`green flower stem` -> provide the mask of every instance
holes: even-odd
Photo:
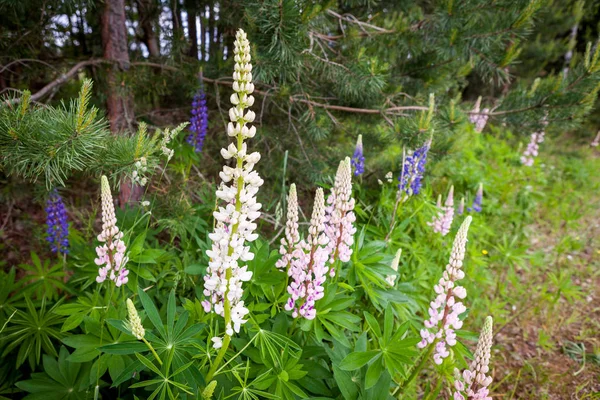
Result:
[[[229,335],[225,335],[225,337],[223,341],[222,346],[219,352],[206,377],[205,381],[210,383],[212,379],[216,372],[219,365],[223,359],[225,355],[229,345],[231,338]]]
[[[394,392],[394,396],[398,391],[403,391],[409,383],[411,383],[423,368],[434,350],[435,342],[430,344],[425,354],[421,359],[419,364],[414,368],[410,376],[400,385],[397,388]]]
[[[161,366],[163,365],[162,361],[156,352],[151,344],[144,338],[142,338],[142,340],[147,346],[151,351]]]

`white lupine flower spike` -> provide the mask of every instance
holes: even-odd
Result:
[[[350,158],[346,157],[339,165],[336,175],[335,181],[327,200],[325,232],[329,239],[329,243],[327,247],[329,254],[329,261],[332,265],[330,272],[331,277],[335,277],[335,270],[333,266],[336,261],[349,262],[352,252],[352,247],[356,230],[354,223],[356,219],[354,212],[355,200],[352,196],[352,171]]]
[[[145,335],[145,330],[143,326],[140,318],[134,304],[133,304],[132,300],[128,298],[126,302],[127,306],[128,314],[129,317],[128,324],[132,334],[134,336],[139,340],[144,339]]]
[[[288,274],[292,279],[287,289],[290,297],[285,306],[286,311],[291,311],[294,318],[299,316],[309,319],[314,319],[316,315],[315,303],[324,296],[324,284],[328,269],[326,265],[329,257],[327,246],[329,240],[325,232],[325,203],[323,189],[317,188],[307,240],[301,240],[295,249]]]
[[[467,296],[465,287],[455,285],[458,281],[463,279],[465,275],[462,269],[466,247],[468,230],[473,217],[468,216],[461,226],[455,238],[449,262],[438,283],[433,287],[437,297],[430,303],[429,311],[429,319],[424,322],[425,328],[420,331],[422,339],[418,344],[418,348],[424,348],[429,345],[435,345],[433,358],[436,364],[441,364],[444,358],[449,356],[448,347],[456,345],[456,335],[454,330],[462,327],[463,323],[459,317],[467,309],[461,301]]]
[[[224,166],[220,174],[222,182],[215,194],[222,203],[214,213],[216,222],[215,229],[209,236],[212,242],[212,248],[206,252],[210,259],[207,272],[204,278],[204,293],[206,300],[202,303],[206,312],[214,312],[225,319],[225,340],[217,337],[211,339],[214,348],[227,348],[231,335],[240,331],[249,312],[242,299],[243,293],[243,283],[252,279],[252,274],[245,263],[255,257],[248,244],[259,237],[254,232],[257,226],[255,222],[260,215],[261,204],[256,201],[256,195],[263,181],[254,169],[255,164],[260,160],[259,152],[249,153],[245,139],[254,137],[257,128],[248,126],[255,118],[254,112],[246,109],[254,103],[252,77],[252,70],[249,41],[244,30],[238,30],[234,44],[234,59],[233,88],[235,92],[231,97],[232,107],[229,111],[230,121],[227,128],[227,135],[236,139],[225,149],[220,150],[224,160],[234,159],[234,166]]]
[[[276,262],[276,268],[289,270],[290,265],[293,255],[293,253],[297,246],[300,240],[299,233],[299,228],[298,221],[299,217],[297,193],[295,184],[291,184],[287,200],[287,218],[285,230],[285,238],[281,238],[281,244],[279,252],[282,256],[282,258]]]
[[[493,323],[492,317],[488,316],[485,321],[484,326],[481,332],[474,358],[469,369],[465,370],[462,374],[455,368],[455,375],[456,373],[454,400],[492,400],[488,388],[492,381],[492,377],[487,375],[489,371],[489,365],[493,335],[492,333]]]
[[[438,213],[434,218],[432,222],[428,223],[432,227],[434,232],[439,233],[443,236],[447,235],[450,231],[454,216],[454,188],[455,187],[451,186],[446,200],[443,207],[441,205],[441,195],[438,199],[437,206],[440,211]]]
[[[398,272],[399,264],[402,252],[402,249],[398,249],[392,262],[391,267],[394,271]],[[396,284],[395,283],[397,276],[395,275],[387,275],[386,280],[392,287]]]
[[[101,182],[102,231],[98,236],[98,241],[105,243],[96,247],[97,258],[95,260],[96,265],[100,266],[96,280],[99,283],[104,282],[107,277],[115,283],[117,287],[127,283],[129,271],[125,268],[128,258],[125,254],[126,248],[123,238],[123,234],[116,225],[117,221],[115,214],[114,204],[109,183],[107,177],[102,175]]]

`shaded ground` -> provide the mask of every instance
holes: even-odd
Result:
[[[533,247],[530,251],[541,251],[555,261],[544,270],[533,268],[528,271],[517,271],[518,284],[508,286],[514,315],[504,326],[499,326],[495,338],[497,346],[494,356],[494,397],[504,399],[600,399],[600,211],[597,200],[595,211],[580,218],[578,227],[571,230],[564,230],[561,236],[552,236],[542,222],[531,229]],[[556,256],[557,249],[568,235],[583,244],[579,250]],[[521,299],[524,287],[527,295]]]

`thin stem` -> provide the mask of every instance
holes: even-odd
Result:
[[[403,391],[409,383],[411,383],[419,373],[422,370],[434,349],[435,342],[430,344],[425,354],[421,359],[419,364],[413,370],[410,376],[400,385],[396,389],[393,394],[394,395],[399,391]]]
[[[151,351],[161,366],[162,366],[162,361],[156,352],[151,344],[144,338],[142,338],[142,340],[147,346]]]
[[[217,370],[215,374],[219,374],[221,370],[226,367],[229,363],[239,356],[243,351],[247,349],[254,340],[259,333],[256,333],[252,338],[245,346],[228,361],[222,366]]]
[[[223,341],[222,346],[219,352],[206,377],[205,382],[210,383],[217,370],[218,367],[225,355],[229,345],[231,338],[229,335],[225,335],[225,337]]]

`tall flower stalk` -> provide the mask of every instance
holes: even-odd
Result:
[[[480,108],[482,99],[481,95],[477,100],[471,113],[469,117],[470,122],[475,125],[475,130],[477,133],[481,133],[485,127],[489,118],[489,108],[484,108],[480,113]]]
[[[397,250],[397,251],[390,267],[395,271],[398,272],[399,264],[402,252],[401,248]],[[386,275],[386,280],[390,286],[394,287],[397,276],[395,275]]]
[[[454,216],[454,188],[455,187],[451,186],[446,200],[443,207],[441,205],[441,197],[438,197],[438,204],[437,206],[439,210],[437,214],[429,225],[433,227],[433,231],[437,233],[441,233],[443,237],[448,234],[451,228]]]
[[[468,229],[473,217],[468,216],[461,226],[455,238],[449,262],[439,282],[433,287],[437,297],[430,303],[429,311],[429,318],[424,323],[425,328],[420,331],[422,339],[418,345],[419,349],[429,346],[433,346],[433,359],[436,364],[441,364],[449,354],[448,347],[456,345],[456,335],[454,330],[462,327],[462,322],[459,317],[467,309],[460,300],[465,298],[467,294],[464,287],[456,285],[457,281],[463,279],[465,275],[462,269],[466,246]]]
[[[295,251],[289,270],[289,275],[292,279],[287,289],[290,297],[285,306],[286,311],[291,311],[294,318],[300,316],[310,320],[316,317],[315,303],[324,296],[324,284],[328,269],[326,265],[329,255],[327,247],[329,240],[324,231],[325,221],[325,201],[322,188],[317,188],[310,224],[308,238],[300,241]]]
[[[352,252],[352,247],[356,230],[354,223],[356,219],[354,212],[355,200],[352,196],[352,182],[351,161],[347,156],[339,165],[336,175],[335,181],[327,200],[325,233],[329,239],[327,249],[329,256],[329,260],[332,266],[330,270],[331,277],[335,277],[335,272],[334,263],[338,260],[342,262],[349,262]]]
[[[68,254],[69,243],[68,238],[69,230],[66,209],[62,198],[56,189],[53,189],[48,197],[45,210],[47,214],[46,222],[47,224],[47,240],[50,244],[50,248],[53,253]]]
[[[143,341],[147,346],[156,358],[160,365],[162,365],[162,361],[151,344],[145,339],[145,330],[142,324],[141,320],[139,316],[136,308],[131,299],[127,299],[126,302],[128,313],[128,320],[125,324],[130,331],[133,336],[137,339]]]
[[[123,234],[116,225],[117,221],[115,214],[114,203],[109,183],[107,177],[102,175],[101,182],[102,229],[102,231],[98,236],[98,241],[105,244],[97,246],[96,251],[98,257],[95,260],[96,265],[100,266],[96,280],[99,284],[103,282],[108,278],[116,283],[117,288],[127,283],[129,271],[125,268],[128,258],[125,254],[126,248],[123,238]]]
[[[471,207],[467,210],[469,211],[480,212],[482,211],[483,191],[483,185],[484,184],[480,183]]]
[[[478,343],[473,362],[471,364],[469,369],[465,370],[461,375],[456,368],[455,373],[456,374],[454,400],[492,400],[488,388],[492,381],[492,377],[488,376],[492,342],[493,337],[492,332],[493,322],[492,317],[488,316],[485,321],[484,326],[481,332]]]
[[[354,153],[351,162],[354,169],[354,175],[359,176],[363,174],[365,170],[365,164],[364,166],[365,159],[363,150],[362,135],[358,135],[358,137]]]
[[[299,215],[297,193],[295,184],[291,184],[287,199],[287,218],[285,230],[285,238],[282,238],[279,252],[283,257],[276,262],[276,267],[280,269],[286,269],[286,272],[289,271],[294,252],[298,245],[300,239],[299,234],[299,230],[298,219]]]
[[[230,99],[233,106],[229,111],[230,120],[227,130],[228,135],[235,138],[235,143],[230,143],[228,147],[221,150],[221,154],[225,160],[234,160],[235,167],[224,166],[220,174],[222,183],[216,193],[217,198],[223,202],[213,214],[216,222],[214,230],[209,236],[212,242],[212,248],[206,252],[210,259],[204,285],[204,293],[207,298],[203,303],[206,312],[213,311],[225,319],[225,339],[212,341],[220,350],[207,375],[207,383],[211,380],[226,352],[232,335],[240,330],[241,325],[247,321],[243,318],[249,313],[242,300],[243,292],[242,283],[251,280],[252,274],[244,263],[254,258],[248,244],[257,238],[255,221],[260,215],[261,204],[256,201],[256,195],[263,181],[253,168],[260,159],[260,154],[256,152],[248,154],[245,140],[256,135],[256,127],[247,125],[255,120],[255,112],[246,109],[254,104],[252,77],[252,69],[249,42],[245,32],[241,29],[237,32],[234,44],[234,57],[235,63],[232,88],[235,92]]]
[[[195,152],[198,153],[202,151],[204,142],[208,128],[208,111],[206,97],[203,88],[201,88],[193,97],[190,122],[190,128],[189,126],[190,133],[186,139],[187,143],[193,146]]]

